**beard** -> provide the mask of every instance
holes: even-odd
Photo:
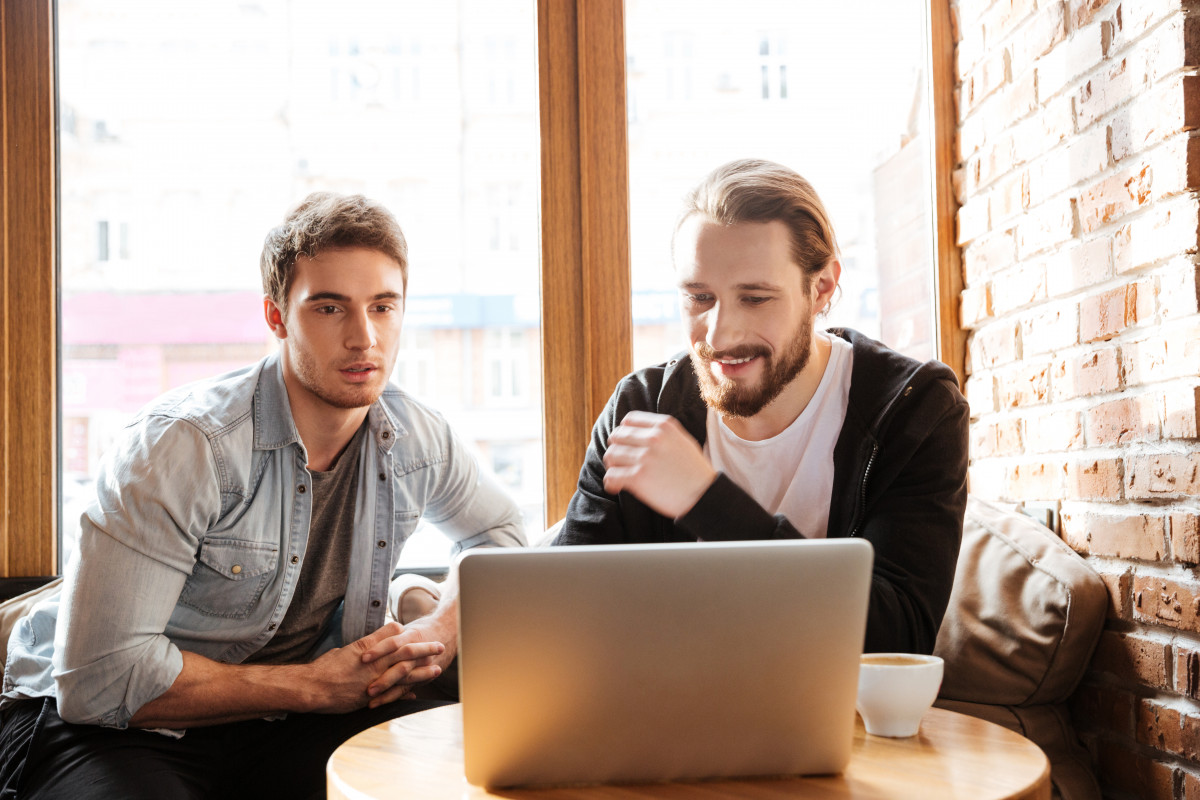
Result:
[[[327,369],[322,369],[310,353],[302,351],[293,354],[292,364],[294,375],[302,387],[327,405],[342,409],[350,409],[368,407],[378,399],[386,385],[386,381],[373,381],[367,384],[347,385],[337,383],[335,378],[330,377]]]
[[[689,355],[698,378],[702,398],[707,405],[726,417],[748,418],[757,414],[778,396],[791,383],[807,364],[811,355],[813,325],[811,318],[806,316],[788,347],[775,359],[764,346],[749,346],[718,352],[705,342],[695,343]],[[744,358],[755,356],[763,358],[763,376],[757,385],[743,385],[732,379],[717,379],[710,367],[711,362],[719,357],[725,360]]]

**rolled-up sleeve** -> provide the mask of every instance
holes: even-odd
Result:
[[[215,458],[205,434],[185,420],[152,416],[132,424],[99,475],[96,500],[83,515],[78,555],[67,571],[55,637],[53,668],[60,715],[69,722],[124,728],[140,707],[165,692],[182,670],[182,654],[164,633],[186,580],[194,566],[199,540],[219,515],[221,498]]]

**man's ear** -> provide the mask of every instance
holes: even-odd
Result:
[[[284,313],[270,297],[265,295],[264,298],[264,313],[267,324],[276,338],[281,339],[287,338],[287,333]]]
[[[839,283],[842,268],[839,260],[833,259],[814,277],[811,285],[813,294],[813,308],[814,314],[823,313],[828,310]]]

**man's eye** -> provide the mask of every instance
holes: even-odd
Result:
[[[763,296],[749,296],[743,299],[747,304],[754,305],[760,305],[769,301],[772,298]]]
[[[329,305],[325,306],[321,306],[317,308],[318,313],[327,315],[337,313],[338,309],[336,306]]]
[[[712,302],[712,295],[701,293],[686,293],[685,297],[688,302],[695,304],[704,304]]]
[[[380,305],[375,307],[375,311],[384,313],[389,312],[393,310],[391,306],[387,305]]]

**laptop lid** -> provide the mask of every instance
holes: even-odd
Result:
[[[863,646],[873,551],[867,541],[836,539],[472,550],[459,559],[459,662],[466,778],[482,786],[677,780],[732,776],[836,773],[850,759],[859,658]]]

